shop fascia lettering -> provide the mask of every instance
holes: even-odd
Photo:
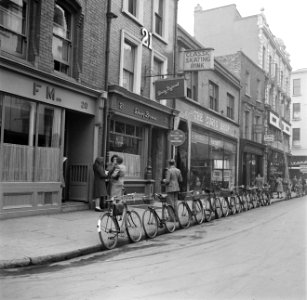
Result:
[[[226,133],[230,134],[231,129],[230,125],[204,113],[196,111],[190,111],[192,112],[188,112],[182,113],[183,117],[193,121],[196,122],[204,124],[206,126],[216,130],[219,130]]]
[[[138,110],[140,109],[136,107],[134,110],[134,114],[139,116],[145,119],[148,119],[156,121],[157,119],[157,118],[151,115],[149,111],[144,111]]]

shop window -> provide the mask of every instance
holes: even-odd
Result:
[[[7,0],[0,2],[0,48],[3,50],[18,56],[25,57],[26,55],[26,45],[28,34],[28,24],[27,24],[29,8],[28,1],[22,0]]]
[[[293,120],[299,120],[301,117],[301,104],[299,103],[293,103]]]
[[[293,96],[300,96],[301,94],[301,79],[293,79]]]
[[[234,119],[234,109],[235,103],[234,98],[231,94],[227,93],[227,117],[231,119]]]
[[[44,105],[39,105],[36,103],[18,97],[3,95],[3,110],[1,122],[1,126],[3,134],[2,143],[3,148],[2,163],[2,181],[58,181],[60,177],[59,168],[60,153],[61,111],[59,108],[54,108]]]
[[[212,82],[210,80],[209,82],[209,93],[210,109],[217,111],[218,111],[218,86]]]
[[[115,153],[121,156],[124,160],[124,164],[127,169],[127,177],[135,177],[139,178],[143,176],[143,171],[141,158],[143,141],[143,131],[141,127],[135,125],[112,120],[110,124],[110,138],[109,142],[110,152],[110,157]]]

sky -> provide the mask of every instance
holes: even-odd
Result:
[[[247,17],[253,15],[259,14],[261,8],[264,8],[264,15],[271,31],[275,36],[282,39],[286,47],[286,51],[290,54],[290,61],[293,71],[298,69],[307,68],[307,0],[301,0],[281,1],[273,0],[191,0],[178,0],[178,23],[189,33],[193,36],[194,34],[194,8],[199,3],[204,10],[231,4],[236,4],[237,9],[242,17]],[[205,45],[209,47],[211,45]]]

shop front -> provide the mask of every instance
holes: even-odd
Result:
[[[15,69],[13,64],[1,66],[0,79],[0,192],[0,202],[1,218],[7,218],[62,211],[63,201],[79,201],[85,203],[88,207],[91,196],[91,166],[97,149],[94,149],[97,137],[96,119],[95,116],[97,99],[101,96],[98,92],[50,75],[28,67],[21,67]]]
[[[239,178],[239,184],[242,184],[246,186],[251,186],[255,184],[255,179],[259,173],[262,178],[264,175],[264,164],[265,146],[254,142],[249,140],[241,139],[240,141],[240,145]]]
[[[237,181],[237,159],[238,149],[239,127],[235,122],[228,121],[206,110],[180,103],[180,120],[178,124],[178,128],[184,131],[188,139],[186,143],[177,148],[177,164],[181,169],[186,170],[186,176],[183,190],[199,190],[212,189],[221,187],[226,188],[230,188],[236,185]]]
[[[288,170],[289,166],[285,164],[290,162],[290,158],[289,154],[286,154],[287,156],[287,162],[285,161],[285,155],[283,152],[274,148],[269,147],[268,150],[268,158],[267,171],[268,177],[270,181],[275,182],[275,179],[279,176],[280,176],[285,179],[286,171],[286,167]]]
[[[125,189],[127,193],[135,192],[141,195],[151,195],[154,191],[161,192],[161,181],[166,164],[167,160],[170,156],[170,146],[167,137],[173,125],[174,115],[176,111],[159,103],[130,92],[119,86],[110,86],[108,93],[110,101],[109,129],[109,133],[107,146],[109,158],[116,153],[123,158],[127,171],[125,178]]]

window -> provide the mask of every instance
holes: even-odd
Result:
[[[127,14],[130,18],[131,16],[133,20],[134,19],[142,23],[143,19],[143,0],[124,0],[123,3],[123,12]]]
[[[293,79],[293,96],[300,96],[301,94],[301,79]]]
[[[60,150],[62,117],[62,110],[48,105],[40,104],[22,98],[3,94],[3,111],[0,128],[3,128],[2,147],[3,153],[2,158],[2,168],[0,171],[0,180],[9,182],[20,181],[60,181],[60,160],[61,154]]]
[[[258,78],[257,80],[256,87],[256,101],[262,102],[261,99],[261,82]]]
[[[54,12],[53,27],[53,35],[52,50],[54,62],[54,70],[65,74],[70,76],[70,69],[72,53],[72,31],[71,33],[72,27],[72,15],[69,10],[63,7],[58,4],[55,4]]]
[[[299,144],[300,140],[300,128],[293,128],[292,131],[293,145]]]
[[[136,2],[138,1],[134,0],[130,0],[126,1],[128,2],[128,12],[133,15],[136,16]]]
[[[250,79],[251,81],[250,77],[250,73],[247,71],[246,70],[245,79],[246,79],[245,86],[245,94],[249,96],[250,96]]]
[[[154,72],[153,76],[157,79],[162,79],[163,77],[163,61],[159,60],[158,58],[154,57],[153,68],[153,74]],[[162,76],[159,76],[160,75]]]
[[[272,58],[273,57],[269,56],[269,75],[272,76]]]
[[[216,111],[218,111],[218,86],[212,82],[210,80],[209,83],[209,93],[210,109],[212,109]]]
[[[244,114],[244,130],[243,134],[244,138],[249,139],[250,139],[250,115],[249,111],[245,111]]]
[[[134,78],[135,54],[135,46],[130,43],[129,41],[125,40],[124,45],[124,58],[123,77],[123,87],[131,91],[133,91],[134,82]]]
[[[293,119],[296,120],[300,119],[301,117],[301,104],[299,103],[293,103]]]
[[[127,123],[120,121],[115,120],[111,120],[110,125],[110,157],[115,153],[124,158],[124,163],[127,169],[127,177],[140,177],[144,175],[141,160],[142,149],[143,135],[143,129],[140,127],[133,124]]]
[[[154,15],[155,23],[155,33],[156,33],[161,36],[163,35],[163,22],[164,6],[163,8],[164,1],[162,0],[156,0],[155,3],[155,17]]]
[[[27,31],[28,26],[27,22],[28,16],[28,1],[22,0],[8,0],[0,2],[0,48],[8,52],[18,56],[25,57],[26,53]]]
[[[152,89],[151,87],[150,95],[151,99],[155,100],[155,81],[160,80],[158,79],[163,79],[167,72],[167,58],[161,54],[156,51],[153,51],[152,56],[152,60],[151,83]],[[158,101],[162,104],[166,104],[164,103],[165,101],[163,100]]]
[[[231,119],[234,119],[234,97],[231,95],[227,93],[227,117]]]
[[[284,75],[282,70],[280,73],[280,85],[282,89],[283,87]]]
[[[265,71],[266,57],[266,49],[267,48],[263,47],[262,52],[262,67]]]
[[[196,101],[198,101],[197,87],[198,85],[198,73],[197,71],[195,72],[186,72],[185,75],[186,82],[187,88],[187,97],[192,99]]]

